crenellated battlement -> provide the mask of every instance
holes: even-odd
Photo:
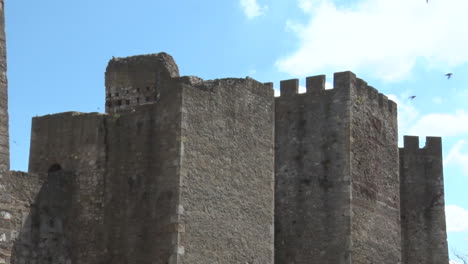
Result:
[[[326,76],[322,75],[312,76],[306,77],[306,94],[310,94],[314,93],[319,94],[329,90],[340,90],[351,89],[356,78],[355,74],[349,71],[344,72],[338,72],[334,74],[334,85],[333,89],[325,90]],[[289,96],[299,94],[299,79],[280,80],[280,96]]]
[[[426,137],[426,142],[424,147],[420,148],[419,145],[419,137],[417,136],[404,136],[404,144],[403,148],[400,148],[400,153],[403,151],[407,153],[409,153],[424,152],[425,154],[438,155],[442,156],[442,144],[441,137]]]
[[[357,97],[360,102],[367,102],[376,103],[377,106],[383,110],[385,109],[391,113],[395,112],[397,111],[397,107],[396,103],[389,99],[383,94],[378,92],[378,90],[371,86],[367,84],[367,82],[359,78],[356,78],[355,85]]]
[[[399,148],[400,186],[401,230],[403,243],[402,252],[402,257],[403,263],[447,263],[448,255],[445,216],[442,147],[441,137],[426,137],[425,147],[419,147],[419,136],[404,136],[404,144],[403,148]]]
[[[295,96],[302,96],[305,94],[313,94],[318,96],[332,94],[338,91],[349,91],[351,96],[350,99],[359,105],[366,103],[366,104],[370,104],[374,107],[390,113],[396,113],[397,109],[396,103],[391,100],[386,96],[373,87],[367,84],[364,80],[357,78],[355,74],[349,71],[339,72],[334,74],[333,85],[333,89],[325,89],[326,77],[325,75],[310,76],[306,78],[306,92],[302,94],[299,94],[299,79],[280,80],[280,97],[285,97],[289,98]],[[272,85],[272,82],[267,84]]]

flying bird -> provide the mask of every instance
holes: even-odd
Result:
[[[413,96],[409,96],[408,99],[413,100],[416,96],[414,94]]]
[[[452,75],[452,73],[448,73],[444,75],[447,76],[447,79],[450,79]]]

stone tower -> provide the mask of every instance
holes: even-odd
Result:
[[[108,64],[105,75],[106,99],[106,112],[111,113],[129,109],[137,105],[157,102],[160,98],[161,89],[166,82],[175,77],[179,77],[179,71],[177,65],[171,56],[165,53],[152,54],[137,56],[133,56],[125,58],[113,58]]]
[[[444,192],[443,173],[442,150],[441,138],[433,137],[427,137],[424,148],[419,148],[419,141],[418,137],[410,136],[404,136],[404,147],[399,149],[400,159],[401,203],[402,241],[402,258],[404,264],[422,263],[429,264],[447,263],[448,253],[446,227],[444,205]]]
[[[9,171],[9,136],[8,103],[7,70],[6,53],[5,21],[4,14],[4,0],[0,0],[0,67],[0,173],[4,172]]]
[[[276,98],[275,149],[276,192],[275,201],[275,263],[332,263],[336,264],[367,263],[397,264],[401,262],[400,229],[400,210],[397,132],[397,113],[396,104],[383,95],[350,72],[341,72],[334,75],[334,89],[324,90],[325,76],[310,77],[306,79],[307,93],[298,95],[298,79],[281,81],[281,96]]]
[[[48,182],[45,194],[39,196],[37,214],[30,216],[37,226],[30,229],[40,239],[32,240],[27,235],[19,253],[33,247],[39,260],[51,259],[53,263],[118,263],[161,264],[204,263],[273,263],[274,137],[274,97],[272,88],[252,79],[221,79],[206,81],[196,77],[180,77],[172,57],[164,53],[111,59],[106,70],[107,114],[71,112],[33,118],[29,171]],[[29,263],[25,253],[16,263]],[[55,198],[51,191],[64,196],[58,202]],[[47,221],[60,224],[50,226]],[[64,208],[53,211],[49,208]]]

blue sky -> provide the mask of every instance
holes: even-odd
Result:
[[[40,1],[6,0],[5,6],[6,16],[11,154],[11,167],[15,170],[27,170],[31,117],[72,110],[87,112],[102,112],[104,108],[104,73],[107,63],[112,56],[118,57],[166,51],[174,57],[182,75],[196,75],[205,79],[249,76],[263,82],[274,82],[276,88],[282,79],[300,78],[302,86],[306,76],[326,74],[331,87],[333,72],[350,70],[397,102],[399,107],[399,135],[443,136],[447,217],[450,247],[468,253],[468,110],[466,104],[468,97],[468,0],[419,0],[360,0],[356,1],[308,0],[202,0],[198,1],[180,0],[165,1],[149,0],[124,1],[120,0],[83,0],[79,1],[45,0]],[[449,72],[454,74],[449,81],[444,75]],[[413,101],[407,98],[412,95],[417,96]]]

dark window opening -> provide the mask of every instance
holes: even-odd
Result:
[[[126,90],[126,94],[129,94],[129,92],[130,91]]]
[[[115,96],[119,96],[119,93],[115,93]]]
[[[140,88],[136,88],[137,92],[140,92]]]
[[[62,170],[62,168],[59,164],[55,163],[56,164],[51,165],[49,169],[48,170],[49,173],[58,171]]]
[[[117,105],[120,106],[122,105],[122,100],[117,100]]]
[[[149,97],[146,97],[146,98],[147,103],[150,99]]]
[[[126,100],[126,105],[129,105],[130,104],[130,100]]]
[[[140,99],[138,96],[136,99],[137,103],[139,103]]]
[[[106,103],[107,108],[108,107],[111,107],[112,105],[112,103],[109,99]]]
[[[107,97],[111,97],[111,93],[107,93]]]
[[[146,90],[149,91],[150,89],[149,85],[148,87],[147,85]]]

